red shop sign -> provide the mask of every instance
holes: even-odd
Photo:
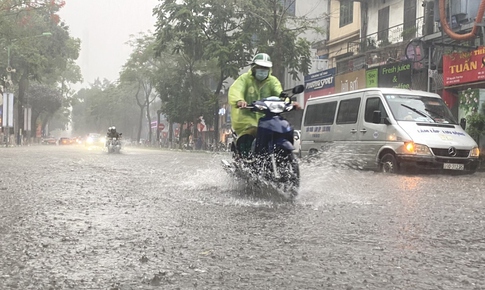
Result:
[[[485,80],[485,47],[481,47],[475,51],[455,53],[443,56],[443,78],[444,86],[448,86]]]

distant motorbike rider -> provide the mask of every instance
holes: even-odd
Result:
[[[279,96],[283,90],[280,82],[275,76],[271,75],[271,69],[273,65],[270,56],[265,53],[257,53],[252,60],[250,70],[238,77],[228,90],[228,102],[231,107],[231,119],[232,127],[238,137],[236,142],[238,150],[243,156],[247,156],[251,149],[252,142],[256,136],[258,121],[263,114],[252,112],[248,110],[238,110],[238,108],[243,108],[255,101],[263,99],[272,96]],[[299,108],[298,104],[294,102],[295,108]]]
[[[115,127],[114,126],[110,126],[112,127],[109,127],[107,133],[107,137],[106,146],[108,146],[108,141],[113,139],[116,138],[118,140],[120,137],[122,133],[117,132]]]
[[[117,132],[115,127],[113,126],[111,127],[109,127],[107,133],[107,138],[119,138],[121,134]]]

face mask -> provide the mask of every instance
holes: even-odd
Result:
[[[255,69],[255,78],[260,81],[262,81],[266,79],[269,75],[269,70],[265,69]]]

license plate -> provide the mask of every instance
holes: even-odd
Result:
[[[443,169],[456,170],[464,170],[464,164],[447,163],[444,163],[443,165]]]

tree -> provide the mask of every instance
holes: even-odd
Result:
[[[122,134],[127,137],[132,136],[134,131],[133,124],[137,123],[135,102],[127,89],[120,84],[110,82],[107,80],[102,80],[96,79],[90,86],[92,87],[82,89],[73,96],[72,101],[72,122],[74,134],[83,135],[96,132],[99,133],[105,132],[108,127],[113,126],[117,127],[118,131],[126,133]]]
[[[146,116],[147,121],[148,137],[149,142],[151,142],[152,135],[150,106],[155,100],[157,96],[154,88],[156,77],[155,73],[157,70],[158,62],[154,59],[153,48],[153,36],[142,34],[139,38],[132,39],[129,43],[133,50],[128,60],[123,67],[120,77],[121,82],[130,87],[140,111],[138,126],[137,141],[140,141],[143,122],[143,116]]]
[[[29,88],[26,95],[28,98],[30,104],[32,107],[31,127],[34,131],[37,125],[41,125],[42,132],[45,132],[45,128],[48,123],[53,117],[56,112],[61,108],[62,104],[62,94],[60,90],[56,87],[50,86],[36,82],[33,82]]]
[[[219,97],[225,80],[229,77],[236,78],[241,67],[245,66],[251,55],[251,33],[243,29],[243,22],[244,16],[242,11],[236,9],[234,1],[218,0],[188,0],[184,1],[166,1],[154,10],[158,18],[158,23],[156,32],[157,40],[157,55],[159,56],[172,45],[172,53],[182,54],[188,65],[189,78],[193,78],[193,67],[198,63],[214,63],[217,73],[210,77],[203,86],[210,91],[210,99],[204,102],[210,106],[209,114],[205,115],[213,118],[206,119],[209,124],[213,122],[215,126],[215,139],[218,140],[218,123]]]
[[[309,30],[322,31],[317,26],[316,19],[310,19],[306,17],[295,17],[290,12],[290,8],[295,6],[295,0],[249,0],[247,1],[241,1],[241,8],[247,16],[245,29],[248,29],[254,32],[254,46],[257,47],[257,51],[267,53],[271,56],[273,63],[272,73],[281,81],[284,87],[284,76],[287,71],[295,80],[299,71],[306,75],[311,65],[310,45],[309,41],[301,37],[303,33]]]
[[[171,48],[173,53],[182,54],[195,61],[214,61],[218,70],[213,82],[214,87],[206,86],[213,92],[211,100],[212,104],[211,114],[214,118],[216,138],[218,142],[218,121],[219,97],[224,83],[229,77],[236,78],[241,68],[246,67],[255,51],[263,51],[272,54],[274,65],[273,73],[282,81],[286,65],[291,73],[295,78],[298,71],[307,73],[310,65],[310,43],[298,36],[306,30],[312,28],[312,21],[303,17],[298,19],[294,17],[289,21],[288,6],[283,6],[281,0],[242,0],[238,1],[222,0],[187,0],[181,1],[167,0],[153,10],[158,19],[156,30],[157,42],[157,55],[161,56],[161,52]],[[288,23],[293,28],[288,28]]]
[[[476,141],[479,146],[481,145],[481,138],[485,133],[485,104],[482,104],[482,106],[479,110],[475,110],[466,116],[467,122],[467,126],[466,128],[469,135]],[[482,156],[483,158],[483,153]]]
[[[66,69],[68,61],[78,58],[79,43],[72,40],[65,26],[60,22],[57,13],[65,3],[57,0],[44,1],[39,0],[35,1],[5,1],[0,4],[1,17],[0,26],[0,33],[5,36],[5,45],[9,48],[10,56],[6,56],[1,59],[8,59],[15,71],[12,75],[12,84],[17,87],[16,105],[18,112],[18,131],[23,127],[23,113],[22,106],[26,105],[25,97],[30,81],[44,81],[50,77],[52,83],[59,81],[60,73]],[[50,36],[47,40],[46,31]]]

